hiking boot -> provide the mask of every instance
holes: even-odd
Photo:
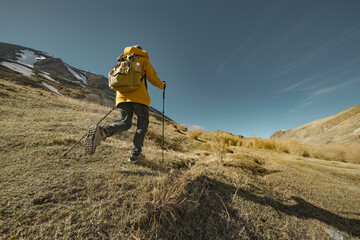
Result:
[[[130,156],[128,161],[132,163],[135,163],[144,159],[145,157],[144,155],[140,153],[141,154],[131,154],[131,156]]]
[[[99,146],[101,141],[107,138],[104,128],[95,124],[90,126],[84,143],[84,147],[85,153],[90,154],[90,155],[94,153],[95,153],[96,147]]]

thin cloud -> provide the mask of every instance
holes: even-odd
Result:
[[[262,20],[253,30],[245,40],[240,44],[218,65],[217,70],[218,72],[222,72],[227,63],[242,49],[247,49],[252,42],[253,44],[254,39],[256,39],[260,32],[261,34],[265,28],[265,27],[275,15],[275,12],[271,14],[263,19]]]
[[[277,78],[295,70],[295,69],[299,68],[308,63],[309,60],[317,54],[317,50],[313,50],[295,60],[289,64],[285,66],[281,69],[275,73],[273,74],[273,78]]]
[[[299,90],[307,92],[314,89],[318,88],[321,84],[322,79],[335,79],[344,78],[344,74],[345,74],[349,71],[349,67],[357,68],[358,67],[360,58],[356,58],[356,59],[336,67],[321,72],[311,77],[307,78],[304,79],[284,88],[279,91],[282,92],[287,92],[292,91]],[[304,86],[305,83],[312,83],[315,82],[315,84],[309,85]]]
[[[329,49],[335,48],[336,46],[344,44],[344,42],[349,40],[360,34],[360,30],[355,28],[351,28],[334,38],[324,43],[323,44],[322,42],[320,47],[314,48],[312,49],[302,56],[299,57],[290,63],[286,65],[279,70],[273,74],[272,79],[277,78],[287,74],[296,70],[297,69],[301,68],[310,63],[314,59],[319,56],[323,53],[325,53],[329,51]]]
[[[360,79],[358,76],[357,78],[349,80],[349,81],[342,83],[339,84],[331,87],[328,87],[316,90],[317,91],[312,92],[308,98],[311,99],[330,93],[338,89],[351,85],[360,81]]]
[[[302,85],[316,78],[314,77],[309,77],[311,78],[307,78],[292,85],[281,90],[281,92],[286,92],[296,89]]]
[[[241,46],[236,47],[236,49],[227,56],[223,61],[217,68],[218,73],[219,72],[222,72],[224,70],[224,66],[237,54],[243,45],[239,45]]]
[[[321,88],[314,91],[309,94],[308,95],[305,99],[300,102],[299,105],[289,111],[291,112],[295,112],[295,111],[315,103],[315,100],[320,97],[331,93],[342,88],[349,86],[356,83],[360,82],[360,76],[353,78],[347,81],[333,86]]]

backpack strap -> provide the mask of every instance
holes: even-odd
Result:
[[[148,89],[146,76],[146,72],[144,69],[144,73],[145,72],[140,81],[144,80],[145,81],[145,85],[146,89]],[[140,57],[144,57],[140,55],[134,55],[139,58]],[[144,67],[145,69],[145,66]]]
[[[140,81],[144,80],[145,81],[145,85],[146,89],[148,89],[146,77],[146,72],[141,79]]]

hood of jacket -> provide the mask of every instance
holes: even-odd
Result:
[[[124,50],[124,54],[131,54],[135,53],[135,55],[147,58],[148,60],[149,58],[148,53],[144,50],[138,49],[140,48],[132,47],[126,47]]]

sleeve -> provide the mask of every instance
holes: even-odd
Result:
[[[147,61],[145,69],[146,73],[146,76],[150,83],[155,86],[161,89],[164,89],[164,84],[157,76],[157,74],[150,62],[151,61]]]

